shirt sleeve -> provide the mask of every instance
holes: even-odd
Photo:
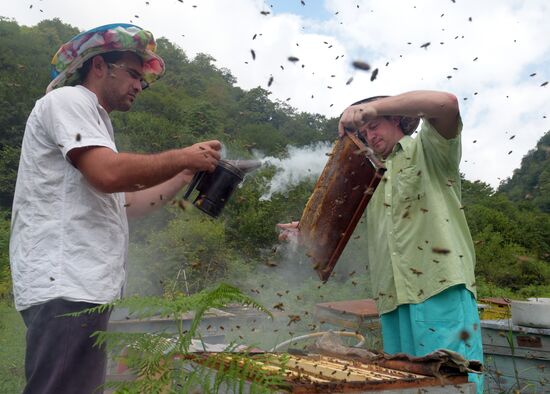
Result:
[[[67,160],[67,154],[71,149],[92,146],[102,146],[107,147],[116,152],[116,147],[113,140],[110,136],[98,112],[96,103],[91,99],[74,88],[70,88],[60,92],[54,91],[45,96],[47,99],[44,104],[42,116],[45,128],[49,133],[52,140],[59,148]]]
[[[461,118],[459,116],[458,123],[458,132],[457,136],[451,139],[447,139],[440,134],[428,120],[424,119],[418,138],[420,138],[426,158],[439,167],[448,168],[455,171],[458,169],[461,158],[461,139],[462,127],[463,127]]]

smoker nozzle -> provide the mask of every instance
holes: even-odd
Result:
[[[246,173],[250,172],[262,166],[262,162],[259,160],[227,160],[225,161],[237,168],[245,173]]]

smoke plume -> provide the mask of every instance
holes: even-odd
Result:
[[[275,166],[277,170],[269,185],[269,190],[259,199],[264,200],[270,200],[273,194],[278,193],[283,193],[292,187],[307,179],[316,179],[322,171],[328,159],[327,153],[331,151],[333,143],[328,142],[321,142],[304,147],[288,147],[286,158],[267,157],[261,158],[262,164]]]

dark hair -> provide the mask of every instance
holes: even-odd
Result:
[[[91,68],[93,59],[95,56],[93,56],[86,60],[81,67],[77,70],[78,74],[78,78],[75,84],[80,84],[84,82]],[[120,60],[123,56],[125,52],[123,51],[112,51],[110,52],[102,53],[96,56],[101,56],[106,63],[115,63]]]

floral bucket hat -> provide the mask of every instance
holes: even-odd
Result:
[[[165,68],[163,59],[155,53],[156,49],[156,44],[152,33],[137,26],[130,24],[117,23],[101,26],[79,34],[66,43],[62,45],[52,59],[51,76],[52,80],[45,91],[48,92],[58,87],[75,84],[79,77],[77,71],[83,64],[87,60],[98,54],[115,51],[133,51],[143,59],[143,79],[149,83],[153,82],[164,74]]]

